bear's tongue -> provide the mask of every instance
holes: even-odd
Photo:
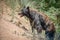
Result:
[[[20,17],[23,17],[25,15],[20,15]]]

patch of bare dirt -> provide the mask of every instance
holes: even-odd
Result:
[[[33,33],[31,31],[31,27],[29,21],[30,20],[25,18],[27,17],[22,17],[22,18],[17,14],[19,13],[14,11],[14,13],[12,13],[12,9],[6,5],[5,4],[4,2],[1,2],[0,6],[3,8],[1,15],[1,16],[0,20],[1,18],[0,23],[0,40],[32,40],[33,38]],[[36,39],[37,40],[37,37],[35,37]],[[44,36],[41,37],[44,38]],[[13,20],[12,18],[13,16]],[[18,9],[17,8],[17,10],[18,10]],[[12,15],[13,14],[15,15]],[[12,20],[12,21],[11,22],[11,20]],[[43,34],[42,33],[42,35],[43,35]]]

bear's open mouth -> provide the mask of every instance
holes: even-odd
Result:
[[[17,14],[21,16],[19,17],[21,17],[25,16],[21,13],[19,13]]]

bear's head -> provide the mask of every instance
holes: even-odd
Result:
[[[30,11],[29,7],[30,6],[26,7],[25,6],[22,10],[21,8],[21,13],[18,14],[22,16],[20,17],[25,16],[29,16],[29,9]]]

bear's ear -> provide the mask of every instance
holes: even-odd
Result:
[[[29,11],[29,6],[27,8]]]

